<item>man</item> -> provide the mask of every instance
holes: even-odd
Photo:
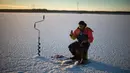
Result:
[[[79,23],[79,27],[73,32],[71,29],[70,35],[71,39],[75,40],[76,39],[79,41],[76,41],[69,45],[68,47],[73,56],[74,57],[69,58],[72,59],[79,60],[79,63],[83,63],[83,60],[87,60],[88,58],[87,59],[88,54],[88,50],[90,45],[90,43],[92,43],[94,38],[93,37],[93,33],[92,35],[93,30],[91,28],[87,27],[87,25],[84,21],[80,21]]]

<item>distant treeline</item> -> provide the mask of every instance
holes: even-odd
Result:
[[[100,14],[130,14],[130,11],[83,11],[69,10],[54,10],[40,9],[0,9],[0,12],[25,12],[38,13],[78,13],[82,14],[83,13],[87,13]]]

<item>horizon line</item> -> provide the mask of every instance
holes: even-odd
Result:
[[[33,9],[0,9],[0,13],[1,11],[2,10],[38,10],[51,11],[70,11],[81,12],[79,11],[83,12],[81,11],[92,12],[130,12],[130,11],[126,11],[116,10],[62,10],[50,9],[42,8],[44,9],[40,8],[35,8]]]

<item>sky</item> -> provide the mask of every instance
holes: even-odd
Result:
[[[35,9],[33,8],[38,9],[43,9],[58,10],[79,10],[94,11],[130,11],[130,0],[0,0],[0,9]]]

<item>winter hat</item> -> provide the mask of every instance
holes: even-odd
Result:
[[[84,21],[83,21],[81,21],[77,24],[82,25],[88,26],[87,25]]]

